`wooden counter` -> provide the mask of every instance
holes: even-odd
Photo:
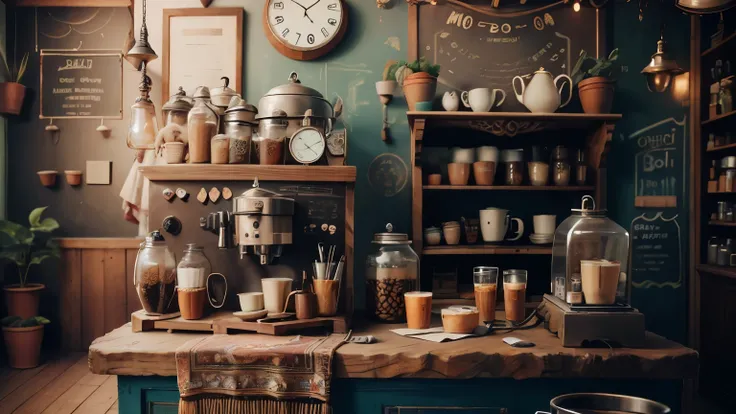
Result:
[[[519,331],[510,335],[536,343],[534,348],[513,348],[501,342],[504,335],[468,339],[447,343],[436,343],[400,336],[388,331],[399,325],[375,325],[353,331],[355,335],[374,335],[380,343],[368,345],[346,344],[339,348],[334,363],[335,376],[339,378],[447,378],[457,379],[483,377],[488,378],[636,378],[659,379],[692,379],[698,375],[698,356],[695,351],[654,334],[648,333],[646,349],[588,349],[562,348],[559,340],[541,327],[526,331]],[[91,371],[98,374],[138,376],[176,376],[174,355],[177,347],[203,334],[155,332],[132,333],[129,323],[92,342],[89,351],[89,362]]]

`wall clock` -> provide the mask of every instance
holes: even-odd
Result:
[[[325,151],[327,144],[324,136],[317,128],[306,126],[295,132],[289,142],[289,149],[292,156],[297,162],[306,165],[312,164],[321,159]]]
[[[264,29],[267,37],[272,45],[282,54],[292,59],[305,61],[319,58],[334,49],[344,36],[348,23],[347,9],[344,0],[267,0],[263,16]]]

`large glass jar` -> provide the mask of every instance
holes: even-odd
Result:
[[[369,317],[382,322],[399,323],[406,321],[404,293],[419,290],[419,258],[412,248],[407,234],[393,233],[393,226],[389,223],[386,227],[387,233],[375,233],[373,243],[378,249],[367,257],[366,271],[366,306]]]
[[[558,146],[553,150],[552,159],[552,172],[554,184],[558,186],[566,186],[569,184],[571,175],[571,167],[569,161],[567,148],[563,146]]]
[[[173,313],[179,310],[175,292],[176,278],[176,260],[174,255],[168,248],[164,238],[159,231],[154,231],[141,243],[134,268],[134,285],[144,311],[150,315],[159,315]]]
[[[199,87],[194,95],[194,105],[188,115],[188,134],[190,158],[190,163],[206,163],[210,162],[211,139],[218,133],[219,126],[219,118],[215,110],[209,101],[210,99],[209,91],[207,87]]]
[[[173,95],[169,101],[163,105],[162,110],[164,121],[164,126],[174,123],[186,128],[187,126],[187,120],[189,111],[191,110],[193,105],[190,98],[186,96],[186,92],[180,86],[177,94]]]
[[[206,280],[211,271],[211,265],[204,253],[203,247],[193,244],[187,244],[183,257],[177,267],[177,285],[180,289],[201,288],[206,286]]]

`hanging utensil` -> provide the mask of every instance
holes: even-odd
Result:
[[[108,138],[110,135],[111,129],[105,125],[104,124],[104,119],[100,119],[100,124],[96,129],[96,131],[100,132],[104,138]]]
[[[53,118],[49,118],[50,124],[45,127],[45,131],[49,132],[51,135],[53,144],[58,144],[59,140],[59,131],[60,131],[59,127],[53,124]]]

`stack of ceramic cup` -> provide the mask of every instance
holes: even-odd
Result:
[[[472,148],[466,148],[454,147],[452,150],[452,162],[448,164],[448,175],[450,184],[454,186],[463,186],[468,184],[470,175],[470,167],[475,160],[475,150]]]
[[[497,163],[498,165],[499,152],[497,148],[493,146],[481,146],[476,149],[476,160],[473,164],[473,167],[475,182],[478,185],[490,186],[493,185]]]
[[[529,236],[530,240],[533,244],[552,244],[554,237],[554,232],[556,228],[556,215],[533,215],[534,233]]]

